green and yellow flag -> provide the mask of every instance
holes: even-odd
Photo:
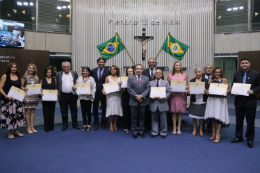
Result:
[[[117,33],[114,37],[107,41],[97,46],[98,49],[102,56],[103,57],[106,59],[107,59],[111,58],[119,53],[123,50],[125,49],[125,48],[121,42],[120,41],[118,34]]]
[[[189,46],[184,44],[173,37],[169,34],[168,35],[162,47],[160,48],[165,51],[169,54],[175,58],[179,60],[183,60],[182,59],[184,56],[186,52],[189,48]]]

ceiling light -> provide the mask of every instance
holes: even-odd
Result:
[[[59,15],[60,19],[62,16],[60,13]]]
[[[219,16],[218,19],[221,19],[221,16]]]
[[[255,12],[255,17],[260,13],[256,12]]]
[[[58,10],[62,9],[62,7],[58,6],[57,7]]]
[[[21,12],[24,14],[27,12],[24,10]]]
[[[70,14],[67,14],[66,17],[69,18],[70,18]]]
[[[17,2],[17,5],[22,6],[22,2]]]
[[[15,9],[13,9],[13,12],[16,13],[18,11]]]
[[[70,5],[66,6],[69,8],[70,8]]]
[[[11,17],[11,15],[9,14],[6,15],[9,17]]]
[[[238,7],[233,7],[234,12],[236,10],[238,10]]]
[[[239,7],[240,11],[241,10],[245,8],[242,6]]]
[[[232,8],[228,8],[227,11],[232,11]]]
[[[63,10],[64,9],[68,8],[66,6],[62,6]]]
[[[60,20],[56,19],[55,18],[56,22],[60,22],[58,21]]]
[[[22,3],[26,6],[28,6],[28,2],[24,2]]]
[[[34,5],[33,2],[30,2],[30,6],[33,6]]]
[[[34,18],[36,17],[31,17],[32,20],[36,19]]]

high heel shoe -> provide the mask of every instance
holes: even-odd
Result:
[[[87,131],[90,131],[91,130],[91,126],[89,126],[91,125],[87,126]]]
[[[113,132],[114,131],[113,127],[113,123],[111,121],[110,124],[110,131]]]
[[[28,134],[32,134],[33,132],[33,131],[26,129],[26,130]]]
[[[87,126],[83,126],[82,130],[83,132],[87,130]]]
[[[37,133],[38,131],[33,128],[32,131],[33,133]]]
[[[173,126],[173,129],[172,134],[174,134],[175,136],[176,132],[176,126]]]
[[[216,143],[219,143],[221,136],[220,134],[216,134],[215,140],[212,142]]]
[[[196,136],[196,134],[197,134],[195,130],[192,132],[193,137],[194,136]]]
[[[114,125],[114,130],[117,131],[118,130],[115,122],[114,124],[113,127]]]
[[[9,139],[13,139],[14,137],[15,136],[11,133],[9,133],[8,136]]]
[[[180,135],[181,133],[180,127],[179,126],[177,133],[178,134]]]
[[[18,131],[15,131],[14,135],[16,136],[23,137],[24,135]]]
[[[210,140],[214,140],[216,135],[215,134],[212,134],[211,138],[210,136]]]
[[[204,136],[203,132],[200,132],[200,136],[203,137]]]
[[[129,133],[129,130],[128,129],[124,129],[125,134],[126,133]]]

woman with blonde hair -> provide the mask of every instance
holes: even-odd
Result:
[[[38,132],[34,129],[35,111],[35,110],[38,105],[38,95],[26,95],[24,99],[24,104],[26,121],[27,123],[27,132],[30,134]],[[39,79],[37,75],[37,69],[35,64],[31,63],[26,67],[26,71],[22,79],[21,80],[21,89],[27,91],[27,85],[33,84],[37,84],[39,83]]]
[[[186,112],[187,103],[187,99],[186,92],[171,92],[170,101],[170,110],[168,110],[172,113],[173,129],[172,133],[175,134],[176,134],[176,123],[178,119],[178,127],[177,134],[181,134],[181,127],[182,117],[183,115],[181,114]],[[181,62],[178,60],[174,62],[172,73],[168,75],[167,80],[171,86],[171,80],[185,80],[186,82],[186,91],[188,87],[188,78],[187,74],[183,73],[182,66]]]

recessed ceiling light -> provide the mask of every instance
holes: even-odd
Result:
[[[22,6],[22,2],[17,2],[17,5]]]
[[[33,2],[30,2],[30,6],[33,6],[34,5]]]
[[[24,2],[22,3],[26,6],[28,6],[28,2]]]
[[[255,12],[255,16],[258,16],[259,13],[257,12]]]
[[[218,19],[221,19],[221,16],[219,16]]]
[[[238,7],[233,7],[234,12],[236,10],[238,10]]]
[[[70,8],[70,5],[66,6],[69,8]]]
[[[239,7],[240,11],[241,10],[245,8],[242,6]]]
[[[58,6],[57,7],[58,10],[62,9],[62,7]]]
[[[232,8],[228,8],[227,11],[232,11]]]
[[[63,10],[64,9],[68,8],[66,6],[62,6]]]

